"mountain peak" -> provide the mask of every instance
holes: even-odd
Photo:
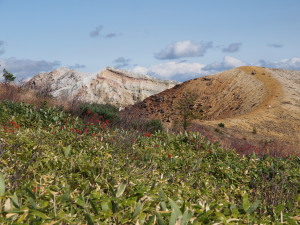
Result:
[[[101,104],[109,103],[120,107],[124,107],[135,103],[142,100],[151,95],[156,94],[164,90],[174,86],[179,82],[161,80],[146,75],[138,74],[119,69],[108,67],[100,72],[92,74],[77,71],[69,68],[62,67],[48,73],[42,73],[37,75],[28,81],[28,85],[33,88],[39,90],[43,90],[46,86],[48,92],[55,97],[62,98],[73,99],[75,98],[81,101],[98,103]]]

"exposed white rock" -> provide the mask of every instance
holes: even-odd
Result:
[[[40,73],[27,82],[30,87],[47,93],[59,98],[65,98],[70,100],[75,98],[82,101],[102,104],[109,103],[121,107],[131,105],[152,95],[161,92],[166,89],[171,88],[179,82],[171,81],[161,80],[145,75],[133,73],[118,69],[107,67],[106,69],[98,73],[91,74],[80,72],[66,68],[60,68],[48,73]]]

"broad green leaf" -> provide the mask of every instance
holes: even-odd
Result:
[[[275,210],[276,213],[279,213],[285,209],[285,206],[282,204],[281,204],[277,206]]]
[[[169,200],[169,202],[173,211],[174,211],[177,217],[177,218],[182,215],[182,211],[181,213],[179,206],[170,198],[168,198]]]
[[[101,202],[102,211],[107,212],[110,210],[110,209],[107,202]]]
[[[0,197],[4,195],[5,191],[5,182],[4,177],[2,172],[0,172]]]
[[[68,157],[70,155],[71,149],[71,145],[68,146],[64,148],[64,153],[65,157]]]
[[[149,225],[153,224],[155,219],[155,215],[153,215],[147,220],[149,221],[146,221],[145,225]]]
[[[226,219],[225,215],[223,213],[217,212],[215,213],[215,217],[218,221],[222,221]]]
[[[166,199],[166,195],[162,189],[160,189],[159,192],[159,196],[161,201],[167,200]]]
[[[298,217],[297,221],[294,217],[292,218],[288,218],[287,220],[287,224],[292,225],[299,225],[299,223],[300,219]]]
[[[174,210],[173,210],[171,214],[170,220],[169,221],[169,225],[175,225],[178,218],[178,216]]]
[[[251,205],[247,211],[247,212],[245,213],[250,214],[256,210],[261,202],[260,200],[256,200],[255,202],[251,204]]]
[[[48,219],[48,216],[45,214],[39,211],[35,210],[30,210],[30,212],[31,214],[39,217],[43,219]]]
[[[85,215],[86,221],[87,219],[87,224],[90,225],[94,225],[94,223],[90,215],[91,214],[86,213]]]
[[[12,198],[13,204],[14,206],[18,208],[20,208],[19,203],[18,197],[17,196],[15,191]]]
[[[166,224],[162,217],[159,213],[156,212],[157,221],[159,225],[166,225]]]
[[[35,209],[38,208],[38,207],[34,199],[30,197],[29,196],[28,201],[29,205]]]
[[[247,211],[250,207],[250,203],[248,197],[247,193],[246,195],[245,193],[242,197],[242,205],[245,212],[247,212]]]
[[[94,202],[90,199],[89,201],[93,210],[95,215],[98,215],[99,213],[97,208]]]
[[[120,184],[117,189],[116,193],[116,197],[118,197],[122,196],[122,195],[124,192],[126,187],[126,183],[124,182]]]
[[[187,209],[184,213],[181,220],[181,225],[183,225],[187,224],[192,217],[193,216],[193,212],[192,212]]]
[[[162,211],[167,211],[166,203],[163,201],[164,202],[160,202],[160,206]]]
[[[17,221],[17,223],[21,223],[24,219],[25,221],[25,219],[28,215],[28,213],[24,213],[24,215],[23,213]]]
[[[77,197],[76,200],[76,202],[79,206],[84,207],[85,207],[85,203],[81,198]]]
[[[132,217],[133,221],[140,213],[142,205],[140,201],[139,201],[136,206]]]

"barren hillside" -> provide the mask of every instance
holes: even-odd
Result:
[[[149,76],[127,72],[123,70],[107,67],[106,69],[98,73],[93,74],[89,74],[66,68],[61,68],[51,72],[38,74],[27,83],[32,88],[44,92],[58,98],[63,98],[67,100],[78,99],[82,101],[102,104],[109,103],[121,107],[133,104],[144,99],[149,96],[156,94],[168,88],[172,87],[178,83],[174,81],[160,80]]]
[[[241,140],[253,140],[263,142],[267,142],[275,140],[289,145],[295,150],[299,151],[300,143],[300,71],[273,69],[245,66],[216,74],[191,80],[177,85],[171,89],[166,90],[156,95],[147,98],[142,102],[128,108],[129,111],[134,111],[137,115],[144,116],[151,118],[160,118],[168,128],[172,128],[180,119],[180,112],[178,109],[178,105],[185,93],[196,93],[197,99],[189,107],[196,115],[200,115],[193,122],[203,128],[217,128],[220,123],[225,124],[226,129],[222,130],[224,139],[234,136]]]

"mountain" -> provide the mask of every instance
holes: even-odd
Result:
[[[92,102],[101,104],[108,103],[115,105],[119,107],[124,107],[135,103],[141,101],[147,97],[172,87],[179,83],[178,82],[166,80],[160,80],[149,76],[133,73],[118,69],[108,67],[99,73],[89,74],[66,68],[60,68],[51,72],[38,74],[26,83],[32,88],[59,98],[64,98],[68,100],[75,99],[87,102]]]
[[[206,130],[214,131],[219,138],[230,139],[237,139],[235,142],[246,140],[264,143],[270,143],[275,140],[281,145],[288,143],[291,148],[300,152],[300,71],[286,70],[246,66],[233,69],[213,75],[198,78],[184,82],[160,93],[149,97],[143,101],[127,108],[124,113],[129,112],[139,117],[143,116],[149,118],[157,118],[162,120],[166,127],[173,128],[182,120],[182,109],[178,106],[188,101],[187,96],[191,93],[196,96],[192,104],[187,106],[198,118],[194,119],[192,129],[201,131]],[[224,125],[224,129],[220,128]]]

